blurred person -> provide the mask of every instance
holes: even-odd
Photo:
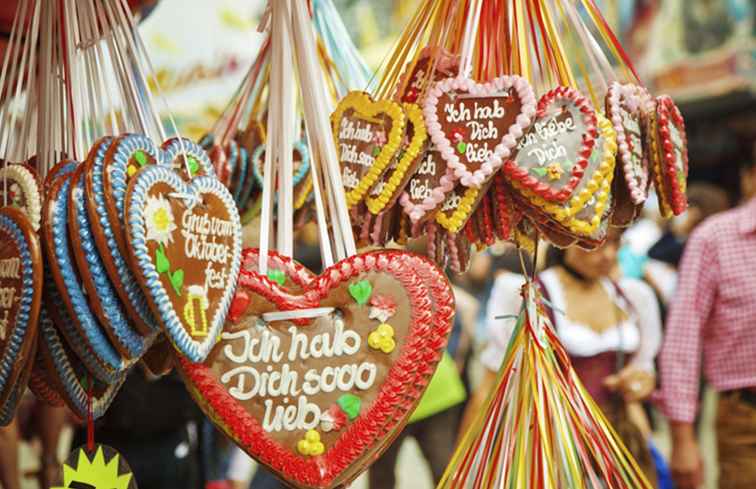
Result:
[[[545,298],[553,304],[552,322],[557,333],[571,359],[574,369],[588,391],[618,432],[650,481],[656,481],[656,469],[649,446],[650,429],[639,403],[650,395],[655,385],[654,361],[661,339],[661,323],[657,302],[651,289],[644,282],[624,277],[615,283],[610,277],[616,267],[621,231],[612,229],[604,246],[592,253],[573,246],[567,250],[551,249],[549,255],[550,266],[536,276]],[[505,316],[515,316],[519,314],[522,301],[521,290],[524,280],[503,274],[496,280],[487,309],[487,323],[490,341],[481,359],[487,370],[468,407],[463,426],[469,427],[478,413],[483,409],[486,398],[495,385],[496,373],[502,364],[516,319],[496,319]]]
[[[15,418],[8,426],[0,427],[0,486],[4,489],[20,489],[20,473],[18,456],[19,446],[19,431]]]
[[[671,465],[678,489],[699,489],[703,482],[703,463],[694,427],[698,406],[702,362],[705,380],[720,393],[716,425],[721,489],[750,489],[756,487],[756,358],[756,198],[752,195],[756,185],[756,145],[754,155],[742,163],[741,174],[742,193],[750,198],[739,207],[711,217],[694,230],[687,242],[680,266],[679,281],[667,320],[666,335],[659,362],[661,387],[658,397],[663,411],[670,421],[672,434],[672,450]]]

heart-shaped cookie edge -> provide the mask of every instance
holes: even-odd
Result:
[[[679,215],[687,209],[686,187],[678,184],[679,175],[676,166],[676,157],[672,147],[669,125],[671,124],[676,126],[680,134],[683,145],[682,150],[684,175],[686,179],[689,167],[687,141],[687,135],[684,120],[681,113],[671,97],[664,95],[657,97],[657,111],[658,145],[660,170],[657,174],[666,180],[666,185],[670,190],[667,202],[674,216]]]
[[[483,84],[462,76],[443,80],[434,84],[427,94],[423,109],[428,130],[432,141],[447,163],[447,167],[453,171],[454,175],[464,186],[480,188],[511,156],[520,138],[531,124],[536,113],[536,103],[535,94],[528,81],[517,75],[505,75]],[[515,120],[494,150],[491,160],[482,164],[478,170],[470,172],[453,150],[451,142],[443,132],[436,112],[440,97],[451,91],[464,91],[470,94],[484,96],[513,88],[521,104],[521,109]]]
[[[234,293],[233,284],[235,284],[240,270],[241,254],[241,225],[239,215],[233,198],[224,185],[213,176],[199,176],[187,182],[177,173],[169,168],[156,165],[144,168],[138,172],[129,184],[126,196],[125,211],[126,232],[130,255],[137,270],[141,285],[155,314],[176,347],[193,362],[203,362],[214,345],[221,330]],[[191,195],[214,194],[225,206],[235,230],[233,238],[227,288],[220,300],[216,312],[209,321],[208,334],[204,341],[196,341],[187,334],[159,278],[155,264],[149,255],[145,235],[145,219],[142,211],[145,199],[151,186],[157,183],[165,183],[181,193]]]
[[[347,206],[351,207],[360,202],[367,193],[373,186],[389,165],[400,149],[402,136],[405,129],[405,114],[400,104],[389,100],[382,99],[375,101],[365,92],[351,91],[339,103],[331,116],[331,120],[334,140],[338,153],[339,143],[339,125],[344,112],[350,109],[368,117],[372,117],[377,114],[385,114],[392,120],[391,129],[387,137],[387,141],[376,158],[368,171],[360,180],[357,186],[346,193]]]

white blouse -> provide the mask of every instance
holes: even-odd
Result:
[[[563,314],[567,310],[562,285],[554,269],[549,269],[539,274],[554,307],[555,329],[567,352],[572,356],[587,357],[610,351],[622,351],[633,354],[628,364],[649,372],[654,372],[654,359],[660,347],[661,339],[661,320],[657,300],[651,288],[643,282],[628,278],[621,279],[618,284],[624,296],[620,298],[610,280],[601,280],[611,299],[627,314],[628,319],[600,333],[583,324],[571,320]],[[505,272],[496,279],[487,305],[486,324],[488,342],[481,359],[484,365],[491,370],[497,371],[504,357],[516,320],[512,317],[495,319],[502,316],[515,316],[519,313],[522,300],[519,291],[525,280],[521,275]],[[626,300],[632,304],[632,308],[628,307]]]

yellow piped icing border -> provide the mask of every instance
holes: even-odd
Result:
[[[450,217],[446,216],[443,211],[439,211],[436,215],[436,222],[451,233],[456,233],[462,228],[468,218],[474,210],[473,206],[478,198],[481,189],[473,187],[469,187],[465,191],[457,208]]]
[[[409,168],[418,157],[428,138],[428,134],[426,128],[422,110],[419,105],[411,103],[403,103],[402,107],[406,116],[406,120],[412,123],[414,133],[402,157],[395,167],[381,192],[377,197],[373,198],[368,194],[365,197],[366,204],[370,212],[377,215],[386,207],[398,191],[403,190],[398,188],[404,179]]]
[[[600,113],[596,113],[597,119],[597,127],[604,142],[602,161],[589,182],[578,194],[571,197],[566,206],[559,205],[547,201],[530,190],[521,186],[519,182],[511,181],[512,186],[534,205],[538,207],[573,233],[577,235],[586,236],[594,232],[600,224],[601,218],[609,200],[611,186],[614,176],[617,148],[616,133],[612,126],[611,122]],[[597,200],[595,208],[596,212],[589,222],[575,217],[590,199],[595,196]]]
[[[649,141],[651,146],[650,151],[650,156],[652,159],[653,177],[658,201],[660,214],[666,219],[673,217],[673,212],[666,195],[662,179],[662,158],[659,151],[658,124],[655,108],[653,111],[648,111],[647,116],[647,127],[646,131],[649,136]]]
[[[303,183],[303,189],[297,199],[293,204],[296,211],[302,208],[306,202],[312,190],[313,185],[312,176],[309,172]]]
[[[331,120],[334,139],[337,146],[337,153],[339,148],[339,125],[344,113],[350,109],[365,117],[373,117],[378,114],[385,114],[392,119],[392,126],[387,138],[386,143],[368,171],[361,179],[355,188],[346,193],[347,206],[352,207],[361,201],[370,188],[374,185],[400,149],[405,123],[405,113],[400,104],[390,100],[379,100],[375,101],[365,92],[351,91],[339,103],[336,109],[331,116]]]

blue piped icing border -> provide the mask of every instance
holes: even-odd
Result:
[[[105,365],[107,369],[119,373],[125,371],[132,362],[126,362],[111,345],[101,326],[92,313],[88,305],[87,298],[82,290],[69,248],[67,226],[68,215],[67,211],[71,181],[71,174],[60,177],[65,179],[61,186],[58,197],[55,201],[53,208],[52,228],[55,252],[55,257],[65,285],[65,291],[60,291],[61,295],[66,293],[75,312],[75,319],[81,326],[85,334],[86,340],[97,358]]]
[[[293,175],[293,186],[298,185],[307,175],[309,171],[310,161],[309,149],[303,140],[294,142],[293,148],[299,152],[301,157],[301,164],[298,171]],[[259,187],[263,187],[263,177],[261,170],[263,163],[257,164],[265,148],[265,144],[262,144],[255,149],[251,162],[252,172]]]
[[[246,149],[240,146],[239,151],[240,160],[239,161],[239,172],[238,170],[236,181],[232,181],[234,199],[238,207],[242,207],[241,195],[245,180],[246,180],[249,166],[249,155]]]
[[[112,143],[117,145],[111,165],[111,189],[105,189],[103,176],[105,155],[110,148],[110,144],[101,144],[93,158],[92,179],[95,191],[93,196],[89,196],[94,202],[94,206],[98,219],[99,227],[107,242],[108,250],[102,250],[109,254],[117,272],[119,285],[124,292],[126,297],[143,322],[154,331],[159,331],[159,324],[150,311],[148,303],[129,266],[119,249],[108,215],[104,196],[104,192],[111,192],[114,197],[116,207],[119,216],[123,216],[124,201],[127,184],[127,168],[130,157],[137,151],[142,150],[158,162],[162,163],[162,156],[154,143],[150,138],[140,135],[128,135]]]
[[[165,164],[172,166],[174,161],[182,154],[194,157],[199,163],[203,170],[204,175],[211,176],[215,176],[215,172],[209,157],[206,151],[201,146],[187,138],[172,138],[164,143],[162,146]],[[178,168],[175,170],[184,170]]]
[[[17,244],[20,256],[22,270],[22,288],[19,300],[19,306],[12,330],[12,336],[8,339],[5,350],[0,357],[0,392],[13,387],[6,385],[13,370],[13,366],[17,359],[28,331],[34,296],[33,270],[31,249],[23,231],[14,219],[0,212],[0,230],[10,235],[11,239]]]
[[[101,325],[112,332],[115,340],[127,351],[129,359],[137,359],[147,350],[154,340],[156,333],[146,338],[142,336],[130,326],[119,299],[108,276],[91,232],[84,194],[84,174],[80,172],[77,180],[72,188],[69,196],[75,209],[75,216],[69,216],[75,218],[78,225],[79,234],[77,244],[86,260],[87,268],[96,290],[89,291],[89,300],[98,302],[103,311],[105,318],[101,318]]]
[[[86,418],[88,410],[88,393],[81,383],[81,378],[87,374],[80,365],[76,369],[71,363],[69,356],[64,347],[62,340],[44,308],[41,313],[39,326],[41,334],[40,339],[45,343],[40,347],[48,354],[59,380],[65,391],[69,407],[81,418]],[[117,377],[114,382],[108,385],[104,393],[100,396],[93,396],[92,403],[92,412],[94,420],[101,417],[110,405],[128,374],[124,372]]]
[[[232,259],[228,283],[235,284],[239,274],[241,257],[241,228],[239,216],[232,197],[224,185],[214,177],[208,176],[197,177],[187,183],[175,172],[164,167],[153,166],[142,170],[136,175],[131,192],[129,205],[126,211],[127,225],[129,230],[131,251],[144,277],[144,284],[148,290],[159,312],[162,323],[174,345],[192,362],[202,362],[211,351],[223,326],[234,292],[233,285],[227,288],[214,315],[210,320],[209,331],[205,341],[200,342],[191,338],[184,328],[160,279],[154,263],[147,247],[144,210],[149,189],[158,182],[164,182],[182,193],[193,195],[201,193],[213,193],[225,203],[236,231],[233,238]]]

